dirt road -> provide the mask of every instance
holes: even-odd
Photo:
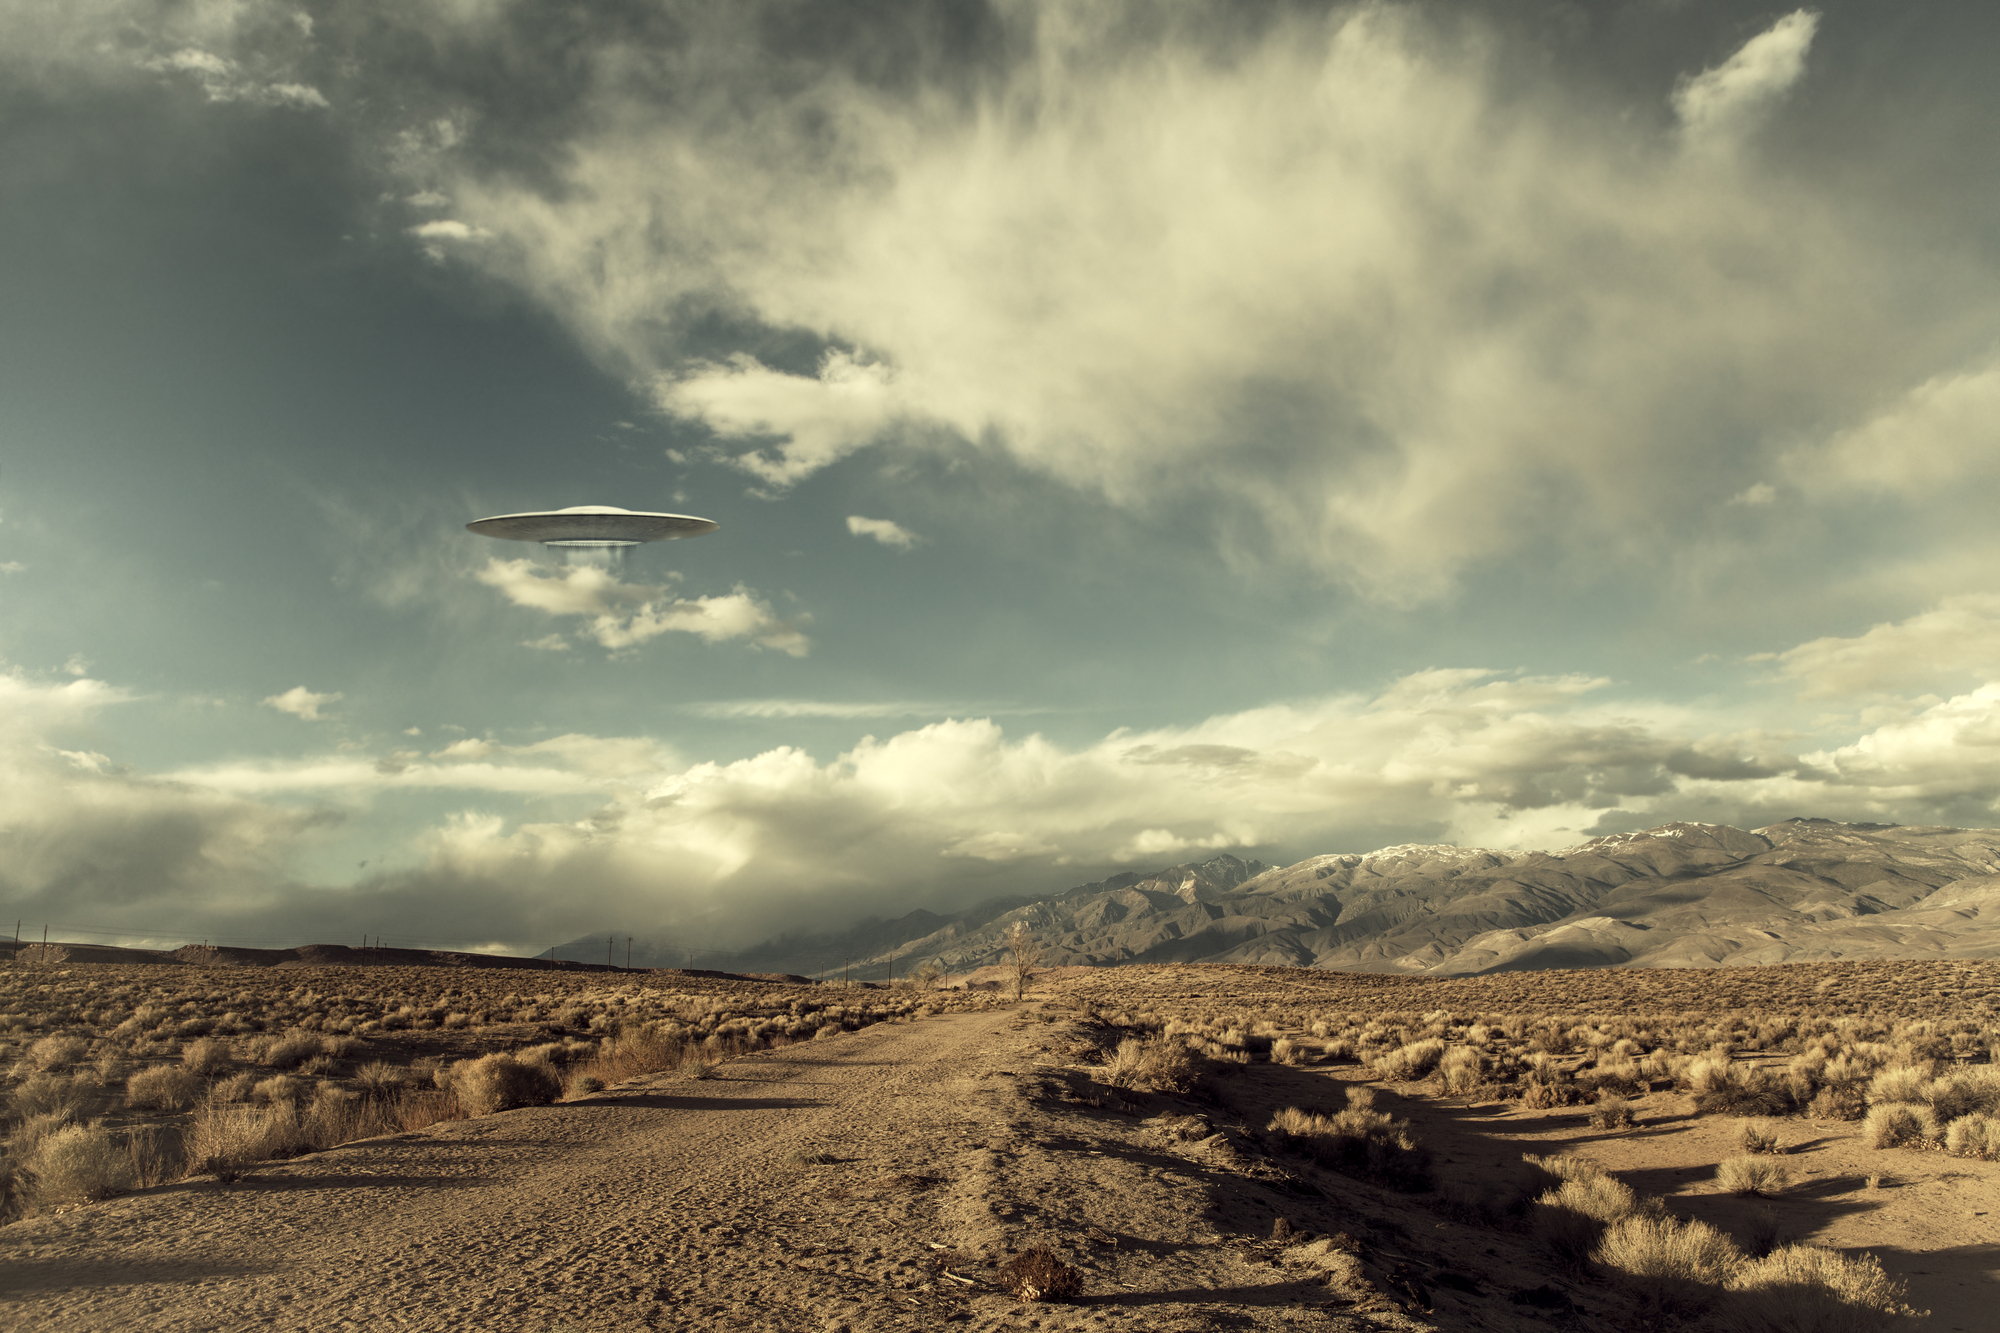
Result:
[[[595,1099],[454,1123],[267,1166],[233,1187],[195,1181],[19,1224],[0,1234],[0,1323],[45,1330],[434,1328],[579,1329],[649,1327],[824,1328],[857,1288],[873,1307],[931,1279],[910,1267],[908,1245],[889,1252],[824,1207],[829,1169],[794,1160],[816,1153],[890,1173],[910,1158],[933,1156],[939,1124],[972,1109],[973,1074],[1004,1041],[1006,1015],[970,1015],[885,1026],[731,1062],[715,1080],[662,1076]]]

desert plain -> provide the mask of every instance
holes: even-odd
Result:
[[[1055,969],[1012,991],[857,988],[665,973],[479,971],[461,968],[204,968],[27,962],[5,971],[9,1222],[0,1228],[0,1327],[49,1330],[282,1328],[1201,1329],[1986,1328],[2000,1286],[2000,1138],[1988,1140],[2000,965],[1959,960],[1421,978],[1215,964]]]

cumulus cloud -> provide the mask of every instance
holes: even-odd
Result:
[[[891,520],[869,518],[850,514],[846,520],[848,531],[853,535],[867,537],[884,545],[907,551],[915,545],[918,539],[915,534]]]
[[[460,221],[446,219],[429,221],[410,228],[410,234],[424,240],[469,240],[485,238],[489,233]]]
[[[1821,19],[1816,12],[1801,9],[1785,16],[1746,43],[1724,63],[1683,81],[1672,98],[1688,146],[1699,153],[1733,152],[1805,75],[1806,57]]]
[[[608,917],[692,933],[714,944],[758,938],[778,919],[803,926],[923,905],[943,909],[996,893],[1060,888],[1103,873],[1231,850],[1280,858],[1422,840],[1515,847],[1571,845],[1606,821],[1624,828],[1686,816],[1755,824],[1792,814],[1991,823],[2000,797],[2000,683],[1984,685],[1803,754],[1753,727],[1720,733],[1684,709],[1606,699],[1605,680],[1460,669],[1417,672],[1374,692],[1305,700],[1069,744],[980,717],[959,717],[866,739],[827,759],[787,745],[733,760],[691,761],[649,737],[572,734],[527,742],[470,736],[430,750],[339,751],[282,762],[225,761],[154,775],[134,772],[110,745],[60,740],[127,697],[98,681],[46,683],[0,674],[0,886],[14,902],[61,902],[116,920],[147,912],[243,923],[298,943],[365,910],[451,943],[475,903],[484,939],[555,939]],[[462,805],[406,834],[367,881],[312,887],[301,866],[359,811],[380,797],[418,791],[457,796]]]
[[[1784,461],[1800,485],[1819,493],[1857,491],[1922,496],[1970,478],[1991,479],[2000,461],[2000,364],[1930,378],[1903,393],[1881,413],[1816,445],[1793,449]]]
[[[52,738],[73,730],[100,727],[111,705],[130,705],[130,693],[90,678],[48,685],[14,673],[0,673],[0,898],[21,908],[50,909],[56,921],[80,912],[111,914],[167,905],[184,920],[217,909],[232,913],[251,905],[281,902],[288,864],[335,820],[327,812],[281,809],[141,773],[96,750],[67,746]]]
[[[1839,698],[2000,677],[2000,594],[1968,594],[1945,598],[1934,608],[1899,622],[1877,624],[1861,635],[1851,637],[1825,636],[1758,660],[1776,660],[1780,678],[1797,682],[1806,698]]]
[[[1843,420],[1905,365],[1913,330],[1887,299],[1906,264],[1851,200],[1682,147],[1737,140],[1800,78],[1818,19],[1794,13],[1679,89],[1672,130],[1550,83],[1518,96],[1505,39],[1410,7],[1367,5],[1234,27],[1229,43],[1207,43],[1201,21],[1152,26],[1050,5],[1005,10],[1018,60],[957,82],[860,80],[832,65],[775,89],[741,25],[700,25],[650,63],[604,62],[544,181],[447,151],[424,160],[462,218],[496,237],[475,257],[552,308],[605,363],[653,387],[661,407],[707,425],[724,454],[767,486],[792,485],[861,449],[994,451],[1030,472],[1139,510],[1195,500],[1233,555],[1303,566],[1389,598],[1436,594],[1469,564],[1548,535],[1517,515],[1559,504],[1568,540],[1650,561],[1688,516],[1715,507],[1714,477],[1740,474],[1792,419]],[[816,367],[748,354],[689,361],[676,331],[714,309],[825,342]],[[672,68],[687,94],[663,101],[623,72]]]
[[[666,586],[623,583],[607,570],[578,565],[553,574],[540,569],[530,560],[493,560],[475,574],[477,580],[501,591],[514,604],[554,615],[582,617],[588,621],[586,632],[607,649],[630,648],[669,633],[689,633],[711,643],[740,639],[796,657],[806,656],[811,645],[796,619],[779,618],[770,605],[739,585],[730,595],[675,599]],[[532,646],[549,647],[545,639]]]
[[[301,685],[262,700],[263,705],[308,721],[322,721],[324,716],[321,710],[328,705],[344,698],[340,692],[316,693]]]

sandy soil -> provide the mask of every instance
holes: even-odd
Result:
[[[370,1329],[771,1329],[1530,1329],[1629,1325],[1629,1307],[1605,1286],[1551,1277],[1524,1235],[1450,1221],[1424,1196],[1397,1195],[1268,1151],[1255,1132],[1272,1105],[1331,1102],[1329,1084],[1357,1071],[1256,1066],[1228,1076],[1218,1105],[1112,1091],[1073,1061],[1086,1032],[1005,1010],[887,1024],[729,1062],[715,1080],[651,1077],[578,1102],[443,1125],[264,1167],[232,1187],[199,1180],[28,1220],[0,1230],[0,1327],[41,1330]],[[1971,1314],[1990,1306],[1996,1166],[1826,1144],[1802,1145],[1792,1160],[1825,1180],[1778,1204],[1795,1232],[1850,1245],[1893,1221],[1919,1303],[1940,1309],[1932,1329],[1989,1327]],[[1691,1165],[1711,1166],[1729,1148],[1696,1138],[1726,1132],[1722,1121],[1670,1122],[1614,1142],[1581,1143],[1573,1117],[1522,1117],[1411,1100],[1396,1109],[1417,1115],[1446,1172],[1498,1171],[1522,1151],[1579,1145],[1686,1212],[1738,1203],[1706,1198]],[[1022,1304],[996,1289],[995,1265],[1030,1244],[1049,1244],[1083,1272],[1085,1295],[1072,1304]],[[1856,1202],[1851,1152],[1897,1183]],[[1310,1236],[1270,1241],[1277,1218]]]

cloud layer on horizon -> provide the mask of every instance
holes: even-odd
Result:
[[[103,682],[0,676],[10,713],[0,797],[0,895],[31,910],[123,920],[199,917],[206,932],[308,933],[341,918],[340,904],[394,913],[434,939],[478,919],[481,939],[524,942],[589,921],[644,923],[719,944],[916,905],[948,909],[1000,891],[1061,887],[1118,867],[1156,866],[1224,851],[1295,857],[1412,840],[1549,848],[1680,817],[1755,825],[1798,814],[1905,822],[1994,823],[2000,802],[2000,681],[1952,695],[1909,700],[1886,721],[1810,747],[1749,723],[1718,733],[1713,712],[1605,698],[1607,681],[1458,669],[1411,673],[1371,696],[1343,695],[1216,716],[1191,726],[1115,732],[1077,747],[967,716],[866,739],[825,761],[785,745],[730,762],[692,761],[645,737],[563,736],[520,745],[468,737],[427,751],[388,742],[284,761],[220,762],[147,776],[101,753],[65,749],[60,735],[131,701]],[[410,838],[393,862],[354,884],[310,886],[298,868],[318,840],[379,802],[425,790],[464,804]],[[1878,679],[1843,667],[1837,645],[1803,645],[1801,680],[1822,691],[1841,678],[1872,690]],[[582,800],[589,813],[552,818],[548,802]],[[1837,673],[1810,676],[1810,663],[1831,659]]]

